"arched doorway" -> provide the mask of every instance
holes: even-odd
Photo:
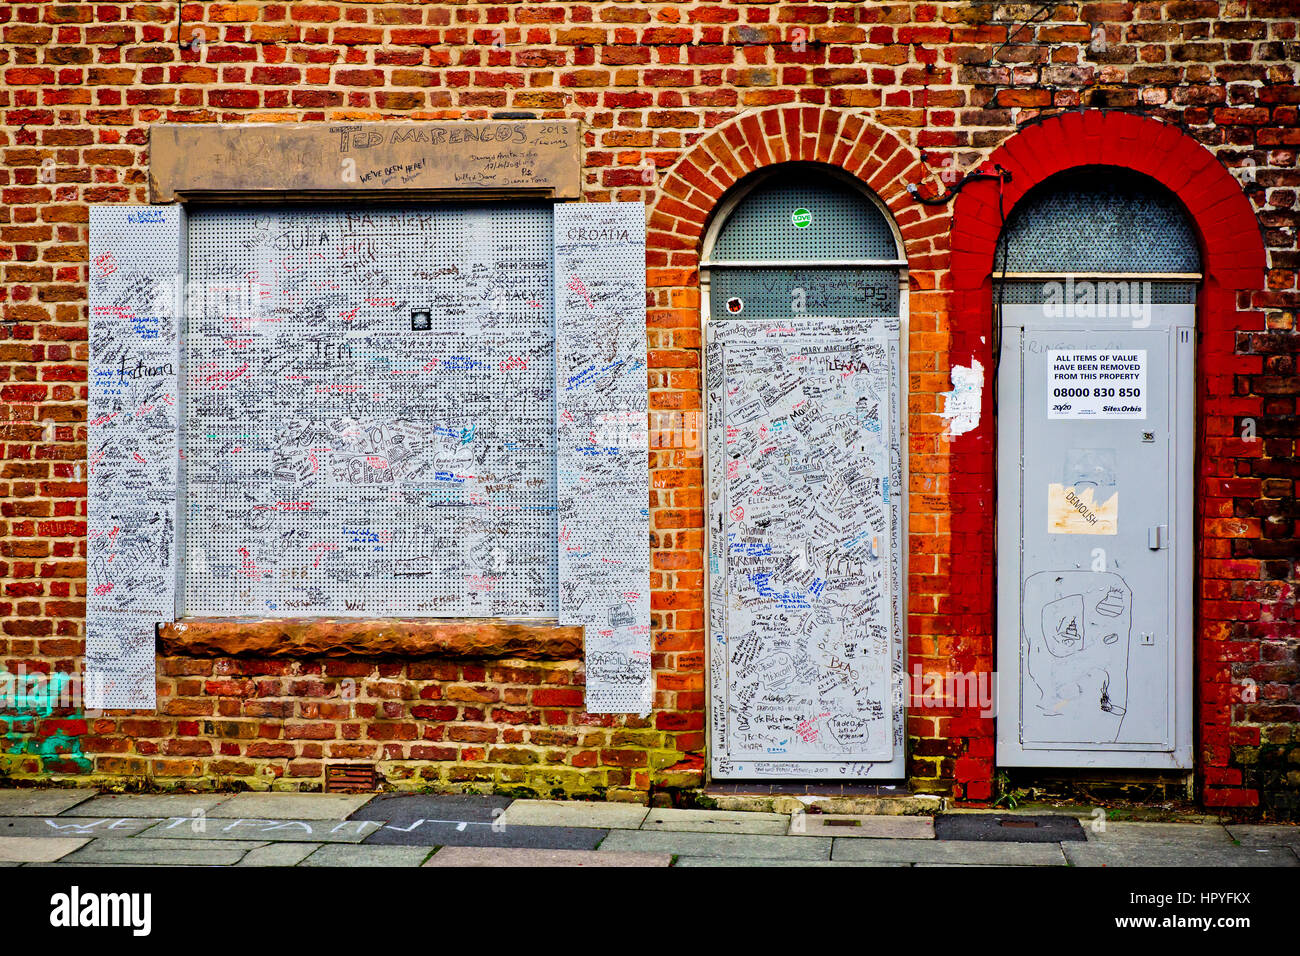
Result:
[[[710,721],[711,771],[717,779],[900,778],[905,776],[904,652],[905,510],[903,352],[908,274],[900,236],[885,207],[856,180],[827,165],[793,162],[768,168],[737,185],[722,203],[704,239],[701,273],[706,346]]]
[[[998,664],[1001,680],[996,760],[1002,766],[1190,769],[1193,762],[1193,587],[1196,301],[1202,266],[1194,227],[1177,198],[1153,179],[1115,167],[1089,166],[1062,172],[1035,186],[1013,209],[1001,238],[993,273],[998,467]]]

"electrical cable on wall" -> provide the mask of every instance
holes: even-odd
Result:
[[[907,191],[914,199],[929,207],[943,205],[955,198],[968,183],[977,180],[996,180],[998,189],[999,234],[994,256],[994,266],[999,279],[996,284],[991,333],[991,345],[993,356],[991,379],[989,384],[992,413],[996,423],[998,411],[998,385],[1002,346],[1002,319],[1007,267],[1009,256],[1009,236],[1007,232],[1004,198],[1004,185],[1012,179],[1012,173],[999,164],[994,164],[995,173],[971,172],[964,175],[952,188],[937,196],[927,197],[921,195],[918,184],[908,184]],[[998,488],[998,455],[993,456],[992,488]],[[995,532],[992,543],[993,562],[997,566],[998,542]],[[997,514],[996,494],[990,508],[996,528]],[[994,607],[994,633],[997,633],[997,611]],[[999,248],[1001,253],[1001,266],[997,269]]]
[[[1004,206],[1004,181],[1000,180],[998,186],[998,207],[1000,224],[998,245],[1001,249],[1001,267],[996,271],[1000,278],[996,285],[996,292],[994,298],[994,319],[992,332],[993,366],[991,388],[991,401],[993,413],[996,419],[998,408],[998,385],[1002,345],[1002,322],[1010,239],[1007,230],[1007,224]],[[995,248],[995,262],[997,257],[997,252]]]
[[[1001,248],[1002,258],[1001,268],[998,273],[1002,278],[998,285],[995,297],[991,345],[993,353],[993,364],[991,388],[992,411],[997,416],[997,379],[1001,356],[1001,326],[1006,267],[1009,253],[1009,238],[1006,233],[1006,219],[1004,207],[1004,185],[1012,179],[1011,172],[999,164],[994,164],[995,173],[973,171],[965,174],[953,187],[938,195],[927,197],[921,194],[919,184],[914,183],[907,185],[907,192],[917,201],[928,206],[945,205],[957,196],[968,183],[981,180],[995,180],[998,184],[998,207],[1000,224],[998,244]],[[998,253],[995,249],[995,265]]]
[[[917,201],[928,206],[936,206],[943,205],[955,198],[968,183],[980,180],[998,180],[1003,183],[1011,180],[1011,173],[999,164],[995,164],[996,173],[991,173],[976,171],[968,172],[950,189],[939,195],[928,197],[921,195],[919,184],[913,183],[907,186],[907,192]]]

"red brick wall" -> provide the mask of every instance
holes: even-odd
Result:
[[[889,175],[861,164],[862,175],[887,199],[907,238],[912,270],[909,653],[928,668],[967,671],[992,667],[991,450],[987,430],[951,444],[939,436],[938,393],[949,389],[948,370],[979,353],[973,323],[988,317],[949,312],[948,210],[911,206],[899,189],[910,180],[937,192],[939,171],[974,169],[1021,126],[1043,114],[1085,106],[1138,112],[1179,126],[1225,168],[1254,164],[1250,196],[1268,251],[1266,278],[1229,309],[1246,316],[1205,385],[1217,399],[1203,403],[1202,724],[1222,729],[1203,740],[1204,783],[1283,809],[1300,787],[1295,764],[1300,747],[1295,614],[1296,153],[1300,147],[1294,6],[1283,0],[1080,3],[1024,25],[1009,18],[1016,9],[981,3],[0,3],[0,661],[12,673],[19,667],[76,670],[83,625],[86,204],[146,201],[147,125],[150,123],[487,117],[494,109],[583,120],[587,198],[642,199],[652,210],[650,345],[651,406],[664,413],[700,409],[699,284],[694,266],[700,226],[724,185],[773,155],[857,141],[865,129],[874,144],[898,141]],[[652,530],[656,707],[652,741],[621,718],[605,748],[622,749],[612,738],[625,731],[648,762],[699,768],[704,750],[703,489],[698,454],[673,439],[652,454]],[[192,715],[163,713],[160,736],[133,723],[151,718],[109,716],[92,729],[57,715],[4,722],[5,765],[35,772],[70,769],[120,773],[124,765],[170,778],[171,759],[196,761],[189,769],[214,777],[218,760],[250,762],[246,752],[221,756],[216,733]],[[930,712],[909,718],[911,772],[915,786],[979,800],[989,794],[992,724],[959,712]],[[265,718],[247,707],[258,698],[177,688],[175,700],[205,701],[246,727],[287,743],[285,717]],[[393,727],[414,723],[420,736],[489,723],[499,738],[486,746],[508,748],[517,725],[464,713],[454,718],[391,715]],[[587,748],[548,743],[549,724],[527,725],[523,745],[560,774]],[[265,758],[280,774],[326,757],[313,756],[314,740],[293,742],[293,755]],[[316,722],[320,688],[290,692],[295,721]],[[412,702],[435,683],[401,672],[368,679],[397,682]],[[165,739],[212,744],[214,755],[162,753]],[[1254,416],[1261,441],[1243,451],[1231,438]],[[1259,684],[1255,703],[1223,697],[1248,676]],[[159,680],[189,680],[171,672],[209,662],[163,661]],[[642,787],[649,773],[625,782],[611,763],[602,785]],[[580,710],[566,711],[565,732],[584,734]],[[481,764],[512,775],[519,765],[487,758]],[[410,764],[417,772],[444,773],[443,761]],[[770,155],[744,156],[745,143],[759,141]],[[267,673],[289,691],[299,677]],[[581,683],[573,661],[555,671]]]
[[[165,702],[159,714],[92,720],[81,745],[100,773],[152,777],[159,782],[182,783],[198,778],[253,784],[281,779],[319,786],[326,762],[373,764],[385,781],[396,786],[447,786],[513,787],[545,795],[606,793],[611,790],[648,788],[649,753],[660,742],[650,719],[584,714],[578,662],[463,663],[440,661],[330,660],[280,661],[175,657],[161,660],[159,679]]]

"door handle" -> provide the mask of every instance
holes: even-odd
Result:
[[[1151,550],[1161,550],[1168,548],[1168,529],[1167,525],[1155,525],[1148,528],[1148,548]]]

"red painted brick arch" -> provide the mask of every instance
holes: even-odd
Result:
[[[989,159],[1013,173],[1004,190],[1004,204],[1007,214],[1028,191],[1051,176],[1078,166],[1109,165],[1136,171],[1160,182],[1182,201],[1194,223],[1200,243],[1206,291],[1210,296],[1263,289],[1264,247],[1254,210],[1235,178],[1198,141],[1176,127],[1151,118],[1114,111],[1093,110],[1053,116],[1026,127],[999,146]],[[952,268],[954,288],[959,294],[991,289],[991,270],[1000,224],[995,185],[983,182],[964,191],[955,202]],[[1228,317],[1220,313],[1204,319]]]
[[[1260,454],[1260,444],[1239,441],[1236,418],[1263,414],[1261,399],[1234,395],[1234,374],[1250,372],[1259,357],[1235,354],[1235,332],[1263,330],[1263,312],[1250,311],[1253,294],[1264,295],[1265,250],[1253,206],[1234,177],[1201,144],[1177,127],[1146,117],[1113,111],[1093,110],[1053,116],[1019,130],[989,157],[1013,174],[1002,199],[1007,216],[1029,190],[1058,172],[1085,165],[1108,165],[1140,172],[1163,184],[1183,202],[1199,240],[1204,278],[1198,302],[1196,585],[1197,769],[1203,802],[1217,806],[1256,806],[1259,794],[1243,787],[1241,771],[1229,765],[1232,744],[1259,744],[1259,729],[1234,725],[1231,703],[1237,696],[1230,673],[1232,661],[1259,659],[1259,631],[1241,640],[1241,615],[1249,613],[1232,586],[1262,579],[1258,561],[1232,560],[1231,539],[1260,536],[1258,520],[1237,512],[1234,499],[1258,495],[1259,478],[1250,478],[1249,461]],[[955,352],[970,352],[991,369],[992,271],[1001,223],[996,182],[982,180],[967,187],[955,202],[951,248],[952,313]],[[985,470],[995,439],[991,408],[986,408],[981,427],[960,439],[959,452],[972,460],[969,472],[983,475],[981,492],[993,497],[993,471]],[[992,508],[979,534],[988,567],[994,562]],[[980,771],[991,771],[991,761],[965,767],[972,797],[983,791]],[[991,612],[995,598],[992,590],[986,595]]]

